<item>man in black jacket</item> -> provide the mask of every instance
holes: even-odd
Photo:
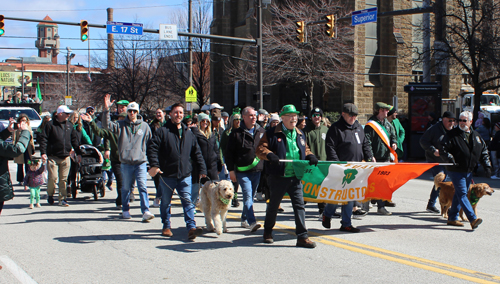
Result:
[[[330,127],[326,135],[325,148],[328,161],[337,161],[360,162],[364,160],[368,162],[373,161],[373,155],[370,143],[366,137],[363,128],[357,120],[358,113],[358,109],[353,103],[345,103],[339,120]],[[351,222],[351,217],[354,204],[354,201],[349,201],[348,203],[341,206],[342,216],[340,231],[356,233],[361,230],[354,227]],[[330,222],[338,205],[334,204],[327,204],[324,212],[322,225],[326,228],[330,228]],[[367,211],[363,211],[365,215]]]
[[[472,120],[472,113],[465,111],[459,115],[459,127],[453,129],[445,135],[442,150],[439,154],[454,165],[445,166],[454,186],[455,191],[451,206],[448,213],[448,218],[447,225],[456,226],[465,226],[458,219],[459,209],[463,209],[474,231],[482,222],[482,219],[476,216],[467,195],[470,185],[472,177],[472,172],[478,162],[481,162],[486,171],[486,176],[490,178],[491,172],[491,166],[487,146],[478,133],[471,128]]]
[[[435,124],[425,131],[420,140],[420,144],[425,152],[426,161],[429,163],[443,163],[446,161],[440,155],[439,149],[441,148],[443,139],[447,132],[452,129],[456,118],[452,112],[446,111],[442,117],[442,121]],[[439,214],[441,212],[435,206],[439,193],[439,189],[433,186],[427,206],[426,210],[430,212]],[[443,166],[438,165],[431,168],[432,177],[435,177],[439,173],[445,171]]]
[[[67,197],[67,179],[70,168],[70,154],[73,148],[77,155],[77,162],[81,163],[81,154],[77,132],[74,128],[72,123],[67,120],[73,111],[63,104],[57,108],[56,114],[54,119],[48,122],[39,137],[40,150],[43,161],[47,161],[48,174],[47,191],[49,205],[54,203],[53,197],[55,189],[55,182],[59,179],[58,188],[59,186],[59,205],[64,206],[69,206],[66,201]]]
[[[260,140],[264,134],[264,130],[260,125],[256,124],[257,116],[255,109],[247,105],[242,111],[242,115],[243,121],[238,129],[233,129],[229,137],[226,152],[226,164],[230,175],[230,179],[234,182],[238,182],[242,189],[244,203],[241,218],[241,226],[250,229],[251,232],[254,232],[262,226],[256,220],[253,209],[253,202],[260,179],[263,163],[256,155],[256,149]]]
[[[171,119],[166,122],[164,126],[156,130],[154,135],[150,140],[147,149],[147,154],[150,167],[149,174],[153,177],[160,173],[159,183],[162,193],[160,208],[160,212],[163,224],[162,235],[168,237],[174,236],[171,231],[170,213],[171,201],[174,189],[176,189],[181,201],[184,212],[184,217],[188,231],[188,239],[193,240],[202,233],[202,229],[196,227],[194,216],[195,205],[191,201],[191,177],[192,167],[191,162],[196,163],[200,170],[200,176],[205,178],[207,173],[206,166],[195,136],[182,122],[184,115],[184,108],[182,104],[177,103],[172,106],[170,113]]]

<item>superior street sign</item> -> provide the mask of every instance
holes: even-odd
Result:
[[[106,27],[108,35],[109,34],[115,34],[134,35],[143,35],[143,24],[139,23],[132,23],[112,22],[108,21]]]
[[[352,12],[352,26],[368,23],[377,21],[377,7],[376,7],[368,9],[355,11]]]

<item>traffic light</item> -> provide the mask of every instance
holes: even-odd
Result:
[[[3,36],[5,32],[4,23],[4,15],[0,15],[0,36]]]
[[[324,17],[326,18],[328,22],[326,24],[326,29],[327,27],[326,34],[330,37],[335,37],[335,16],[333,15],[328,15]]]
[[[81,20],[80,24],[81,36],[80,38],[82,42],[87,40],[88,38],[88,22],[85,20]]]
[[[296,30],[298,34],[297,39],[300,41],[298,42],[304,43],[306,40],[306,26],[305,21],[300,21],[296,22],[296,24],[298,27],[298,29]]]

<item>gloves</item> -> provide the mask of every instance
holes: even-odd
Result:
[[[316,156],[311,154],[312,155],[308,155],[306,158],[306,160],[309,160],[309,164],[312,165],[317,166],[318,164],[318,160]]]
[[[485,174],[487,178],[491,178],[491,169],[490,167],[486,167],[485,170]]]
[[[447,157],[449,161],[450,162],[454,164],[455,165],[457,165],[454,158],[452,154],[448,153]]]
[[[269,161],[271,165],[278,165],[279,163],[279,157],[275,154],[271,152],[272,153],[267,154],[267,158]]]

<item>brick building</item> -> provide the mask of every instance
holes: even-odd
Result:
[[[354,102],[360,109],[359,121],[364,124],[372,113],[374,102],[381,101],[397,105],[401,114],[410,114],[409,96],[403,89],[408,83],[421,80],[422,70],[421,65],[413,65],[413,59],[417,56],[410,47],[422,47],[421,34],[412,26],[420,24],[422,14],[378,18],[378,22],[355,26],[355,28],[353,85],[343,85],[335,91],[331,91],[322,99],[322,90],[315,91],[314,104],[328,111],[340,112],[342,104],[346,102]],[[212,44],[211,89],[211,99],[226,106],[232,106],[236,101],[241,105],[249,105],[258,106],[256,87],[240,82],[235,86],[224,72],[224,65],[233,58],[224,55],[241,57],[241,48],[236,45],[224,45]],[[235,1],[214,1],[213,12],[212,34],[240,37],[256,36],[256,22],[253,0],[239,0]],[[284,84],[264,89],[269,95],[264,97],[264,108],[274,112],[285,103],[293,103],[306,114],[308,110],[303,108],[305,95],[302,90]],[[375,0],[347,0],[356,10],[377,7],[379,12],[384,12],[415,8],[423,5],[423,0],[391,0],[387,1]],[[455,96],[460,92],[462,76],[443,76],[443,85],[442,98],[450,98],[449,94]],[[271,16],[268,9],[263,9],[263,22],[270,22]],[[435,81],[434,70],[432,74],[431,81]],[[428,104],[434,107],[434,102]]]

